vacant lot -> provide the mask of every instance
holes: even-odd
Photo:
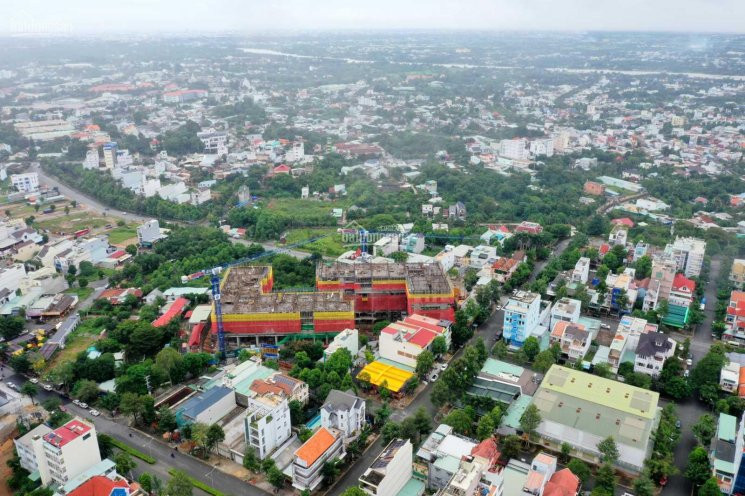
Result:
[[[345,247],[342,242],[341,234],[337,233],[335,228],[319,228],[315,229],[308,228],[304,229],[295,229],[288,232],[287,237],[287,245],[290,245],[320,236],[327,236],[322,239],[294,248],[300,251],[305,251],[309,252],[316,251],[325,256],[336,257],[351,249]]]

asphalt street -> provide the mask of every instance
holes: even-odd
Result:
[[[155,475],[165,483],[170,477],[168,470],[172,468],[182,470],[191,476],[227,494],[235,496],[266,496],[268,493],[238,478],[220,471],[218,467],[208,464],[188,455],[175,451],[171,447],[164,443],[124,424],[124,419],[111,420],[103,416],[93,417],[88,411],[77,406],[70,402],[68,398],[54,391],[48,392],[40,388],[39,394],[35,401],[42,402],[51,397],[59,398],[68,412],[87,419],[95,424],[97,432],[106,434],[156,458],[157,462],[151,466],[140,459],[133,459],[137,464],[134,474],[137,478],[143,471]],[[11,382],[20,388],[27,379],[5,366],[0,373],[3,382]],[[195,489],[195,494],[205,494],[200,491]]]
[[[668,485],[664,488],[663,493],[673,495],[686,495],[691,494],[693,488],[687,479],[683,476],[690,452],[697,445],[691,429],[701,415],[711,412],[707,407],[696,398],[688,398],[687,400],[677,403],[677,411],[682,427],[681,437],[674,454],[674,463],[681,473],[670,477]],[[708,351],[712,343],[711,329],[714,318],[716,304],[717,284],[721,268],[721,258],[712,258],[709,281],[705,290],[706,306],[704,312],[704,322],[698,326],[691,340],[691,345],[690,349],[693,354],[694,364],[698,362]]]

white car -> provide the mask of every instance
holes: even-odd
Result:
[[[52,386],[48,384],[44,384],[46,385],[43,385],[43,389],[47,391],[52,391]]]
[[[81,408],[86,409],[88,408],[88,405],[86,403],[82,402],[80,402],[79,405]]]
[[[31,383],[36,384],[39,382],[37,378],[31,378],[30,381]]]
[[[99,416],[100,414],[100,412],[94,409],[90,409],[90,414],[94,416]]]
[[[448,363],[444,363],[440,365],[439,369],[444,372],[448,367],[449,364]]]
[[[437,373],[432,373],[429,378],[430,382],[435,382],[438,378],[439,377]]]
[[[81,402],[77,399],[73,399],[72,403],[79,406],[81,405]]]
[[[6,383],[8,387],[12,389],[16,389],[16,385],[15,384],[11,382],[8,382]]]

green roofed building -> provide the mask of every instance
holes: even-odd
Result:
[[[689,306],[675,305],[669,302],[667,315],[662,319],[662,323],[671,327],[682,328],[688,324],[690,317]]]
[[[474,396],[484,396],[508,405],[523,394],[532,395],[537,388],[537,375],[531,371],[515,365],[492,358],[488,358],[467,393]]]
[[[659,420],[658,393],[650,391],[554,364],[550,369],[533,397],[533,403],[539,410],[542,421],[537,431],[543,445],[559,452],[561,443],[566,442],[573,447],[573,455],[595,464],[600,463],[600,455],[596,445],[609,436],[613,437],[619,449],[618,469],[633,474],[641,473],[644,463],[652,448],[651,435]]]

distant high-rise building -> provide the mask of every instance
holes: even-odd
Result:
[[[103,145],[103,152],[105,167],[110,170],[114,169],[117,164],[117,142],[110,142]]]
[[[85,161],[83,162],[83,166],[85,169],[94,170],[98,169],[100,165],[100,157],[99,153],[98,148],[94,148],[87,151]]]

